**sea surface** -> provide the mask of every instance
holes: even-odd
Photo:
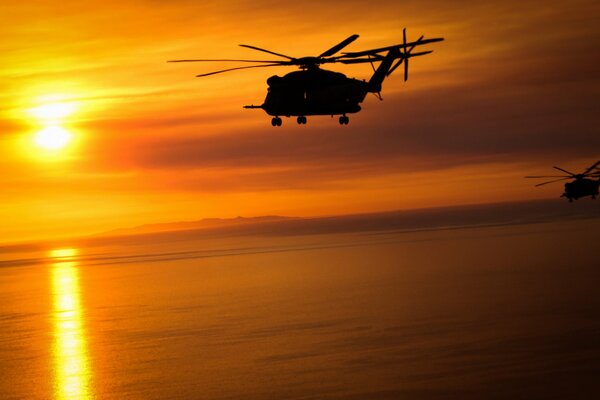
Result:
[[[592,218],[505,226],[473,227],[405,232],[352,232],[332,234],[232,236],[158,242],[122,239],[92,245],[74,242],[4,249],[0,253],[0,399],[140,399],[588,399],[600,396],[600,219]]]

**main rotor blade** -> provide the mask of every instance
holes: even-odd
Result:
[[[339,62],[345,64],[354,64],[370,62],[376,62],[381,60],[377,58],[365,59],[360,59],[356,58],[358,59],[350,59],[344,60],[346,59],[341,59],[329,61],[327,62]]]
[[[286,61],[272,60],[257,60],[235,59],[183,59],[181,60],[170,60],[166,61],[169,63],[192,62],[238,62],[259,63],[275,63],[284,62]]]
[[[566,176],[563,175],[559,176],[526,176],[523,178],[571,178],[570,176]]]
[[[268,50],[260,48],[253,46],[242,44],[239,45],[239,46],[252,49],[259,51],[265,52],[270,54],[278,56],[289,59],[290,60],[295,60],[295,58],[282,54],[278,53]]]
[[[546,182],[535,185],[537,187],[542,186],[547,184],[556,182],[569,179],[573,179],[570,177],[564,177],[564,178],[553,180]]]
[[[318,57],[328,57],[333,55],[357,39],[359,36],[358,34],[354,34],[344,40],[323,53]]]
[[[556,166],[553,167],[553,168],[561,171],[573,176],[575,175],[577,175],[566,170]]]
[[[218,74],[235,70],[257,68],[275,66],[281,66],[286,64],[275,63],[273,64],[269,64],[259,65],[240,67],[226,69],[212,72],[203,74],[196,75],[196,77],[204,77],[206,76]]]
[[[600,161],[597,161],[596,163],[587,169],[583,172],[583,175],[587,174],[594,169],[600,164]]]
[[[371,55],[391,50],[395,48],[401,48],[405,47],[405,44],[399,44],[397,45],[389,46],[375,49],[358,52],[344,52],[343,55],[350,57],[358,57],[362,56]],[[411,46],[419,46],[431,43],[439,42],[445,40],[442,38],[433,38],[431,39],[425,39],[407,43],[406,42],[406,47]]]
[[[429,50],[431,51],[427,51],[412,53],[410,53],[405,56],[406,58],[410,58],[424,55],[429,54],[433,52],[433,50]]]

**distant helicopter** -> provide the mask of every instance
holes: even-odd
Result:
[[[297,124],[306,124],[308,115],[340,115],[339,120],[340,125],[346,125],[350,122],[347,114],[356,113],[361,110],[360,105],[368,93],[373,93],[381,100],[382,82],[399,66],[404,63],[404,80],[408,80],[408,58],[429,54],[433,51],[412,52],[415,47],[444,40],[440,38],[424,39],[423,35],[415,42],[406,42],[406,29],[403,29],[403,43],[396,45],[358,52],[349,52],[334,56],[338,52],[357,39],[358,35],[352,35],[318,56],[311,56],[296,58],[253,46],[241,44],[240,46],[282,57],[287,60],[206,59],[171,60],[167,62],[239,62],[259,64],[225,69],[197,75],[197,78],[235,70],[279,66],[298,66],[300,71],[291,72],[282,77],[275,75],[267,79],[268,89],[266,99],[262,105],[248,105],[243,108],[262,109],[269,115],[273,116],[271,122],[272,126],[282,126],[281,116],[297,116]],[[341,73],[320,69],[320,64],[339,63],[348,64],[371,63],[374,72],[369,81],[359,80],[347,77]],[[376,70],[373,62],[381,62]]]
[[[599,193],[600,181],[600,169],[597,168],[600,164],[600,160],[580,174],[575,174],[559,167],[554,166],[554,168],[567,174],[568,175],[546,176],[527,176],[524,178],[560,178],[535,185],[536,187],[563,180],[574,179],[572,182],[565,183],[564,188],[564,192],[560,197],[566,197],[570,202],[589,195],[594,200]],[[595,180],[590,178],[599,178]]]

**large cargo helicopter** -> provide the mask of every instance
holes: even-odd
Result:
[[[358,113],[361,109],[360,105],[368,93],[374,93],[380,100],[383,80],[402,64],[404,65],[404,81],[408,79],[409,58],[428,54],[433,51],[413,52],[416,47],[431,43],[442,41],[443,38],[424,39],[422,35],[417,41],[406,42],[406,29],[403,29],[403,44],[356,52],[346,52],[336,56],[340,51],[360,36],[352,35],[318,56],[310,56],[297,58],[257,47],[243,44],[240,46],[280,57],[286,60],[209,59],[197,59],[171,60],[167,62],[231,62],[252,63],[257,65],[244,66],[225,69],[197,75],[197,78],[236,70],[280,66],[297,66],[301,70],[289,73],[282,77],[275,75],[267,79],[268,89],[266,99],[262,105],[248,105],[243,108],[262,109],[269,115],[273,116],[271,122],[273,126],[282,126],[281,116],[296,116],[298,124],[306,124],[307,116],[320,115],[340,115],[339,120],[340,125],[347,125],[349,121],[347,114]],[[361,63],[371,63],[374,73],[368,81],[349,78],[345,74],[322,69],[320,65],[330,63],[356,64]],[[378,67],[373,66],[378,61]]]
[[[540,186],[555,182],[570,179],[574,181],[565,183],[564,188],[564,193],[560,196],[567,198],[570,202],[589,195],[594,200],[599,193],[600,181],[600,169],[596,168],[600,165],[600,160],[582,172],[584,173],[575,174],[559,167],[554,166],[553,168],[565,173],[567,175],[545,176],[527,176],[524,178],[559,178],[535,185],[536,186]]]

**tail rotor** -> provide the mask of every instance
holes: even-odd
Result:
[[[411,45],[410,48],[407,48],[406,27],[403,30],[403,40],[401,57],[400,58],[395,65],[393,65],[387,73],[386,76],[390,76],[401,64],[404,64],[404,81],[408,81],[408,73],[409,63],[408,59],[413,56],[427,54],[430,52],[426,52],[411,54],[414,48],[423,40],[424,36],[420,36],[418,40]]]

